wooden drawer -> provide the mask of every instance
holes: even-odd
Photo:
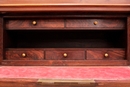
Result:
[[[42,51],[6,51],[6,59],[9,60],[43,60],[44,58],[44,52]]]
[[[111,30],[115,29],[120,30],[125,29],[125,20],[123,19],[96,19],[90,18],[92,19],[85,18],[67,19],[48,19],[44,18],[40,19],[39,18],[37,19],[6,19],[6,29],[9,30],[11,29],[16,30],[23,29],[21,30],[36,29],[59,29],[57,30],[61,29],[59,30],[65,29],[72,30],[76,29],[76,30],[80,28],[81,29],[86,30],[86,29],[88,30],[95,29],[93,30],[97,29],[101,30],[106,29],[110,30],[113,29]]]
[[[62,19],[33,19],[35,20],[31,19],[8,19],[10,20],[6,20],[6,29],[17,29],[15,30],[20,29],[37,29],[52,28],[63,28],[64,26],[64,20]]]
[[[45,59],[50,60],[81,60],[85,59],[85,51],[46,51],[45,54]]]
[[[97,60],[101,59],[108,60],[118,60],[126,58],[125,57],[125,51],[123,50],[88,50],[86,54],[88,55],[86,55],[88,60]]]
[[[66,27],[69,28],[78,28],[93,29],[100,29],[98,30],[103,29],[110,29],[108,30],[113,29],[124,29],[125,25],[125,21],[122,19],[67,19],[66,22]]]

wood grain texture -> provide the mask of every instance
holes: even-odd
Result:
[[[130,65],[130,15],[127,19],[127,59],[129,62]]]
[[[125,57],[125,51],[123,50],[87,50],[87,59],[90,60],[101,60],[99,59],[108,60],[123,60]],[[105,57],[105,53],[109,54],[108,55],[108,57]]]
[[[91,1],[85,0],[59,0],[61,1],[53,0],[47,0],[49,1],[41,0],[34,0],[30,1],[26,0],[21,1],[17,0],[7,0],[3,1],[0,1],[0,15],[4,15],[4,26],[10,38],[11,42],[7,44],[6,48],[43,48],[50,48],[55,49],[55,51],[42,49],[43,51],[47,51],[48,54],[43,55],[49,60],[39,60],[41,57],[41,53],[35,51],[35,55],[29,53],[34,50],[28,50],[30,57],[26,60],[18,60],[14,58],[21,59],[19,55],[12,55],[15,56],[11,58],[11,51],[10,53],[6,50],[7,55],[8,55],[2,63],[4,65],[64,65],[79,65],[83,66],[88,65],[127,65],[128,62],[125,57],[126,51],[115,51],[115,48],[121,48],[126,49],[126,43],[123,37],[125,36],[124,33],[127,27],[128,29],[127,48],[127,59],[129,59],[129,23],[130,19],[126,17],[130,14],[130,2],[127,0],[120,1],[116,0],[96,0],[98,1],[92,0]],[[68,56],[69,60],[61,60],[63,55],[61,55],[63,51],[57,51],[58,48],[64,48],[62,49],[69,48],[99,48],[99,51],[94,52],[94,54],[91,50],[87,53],[83,53],[88,50],[84,49],[79,51],[84,51],[80,54],[78,49],[73,49],[74,52],[68,50],[69,54]],[[101,48],[113,48],[113,52],[109,52],[110,56],[109,56],[112,60],[85,60],[80,60],[80,58],[83,59],[86,57],[93,59],[102,59],[104,56],[100,55]],[[37,21],[37,25],[32,25],[32,21]],[[13,53],[18,53],[15,49]],[[96,20],[97,24],[93,24]],[[37,56],[35,61],[34,56]],[[14,17],[8,17],[12,15]],[[40,54],[40,58],[38,55],[36,54]],[[104,52],[106,51],[102,51],[101,54]],[[126,21],[128,23],[126,26]],[[91,55],[86,55],[89,53]],[[20,51],[24,52],[21,49]],[[32,60],[28,60],[31,58]],[[3,46],[2,49],[3,51]],[[76,56],[75,54],[76,51]],[[52,55],[57,55],[55,56]]]
[[[99,30],[106,29],[104,30],[109,29],[110,31],[110,29],[114,30],[115,29],[122,29],[126,26],[125,25],[124,23],[126,22],[120,19],[87,19],[83,18],[85,19],[67,19],[66,22],[66,27],[69,28],[81,28],[92,29],[96,29],[94,30],[101,29]],[[97,24],[94,24],[94,22],[97,22]]]
[[[24,51],[21,50],[19,51],[6,51],[6,57],[4,57],[8,60],[43,60],[44,58],[44,51],[37,51],[27,50],[29,51],[25,50],[27,51],[23,50]],[[22,55],[24,52],[26,55],[24,58]]]
[[[52,28],[64,28],[64,20],[62,19],[39,19],[33,18],[31,19],[25,19],[27,20],[20,19],[14,20],[16,19],[12,20],[8,20],[6,23],[6,28],[9,29],[13,29],[17,30],[18,29],[23,29],[21,30],[26,29],[24,30],[29,29],[37,29]],[[33,23],[31,22],[36,21],[36,25],[31,24]]]
[[[46,54],[45,59],[50,60],[84,60],[85,58],[85,51],[75,51],[77,50],[73,51],[67,51],[69,50],[65,51],[57,51],[49,50],[51,51],[46,51],[45,54],[45,56]],[[67,57],[64,57],[64,54],[67,54]]]
[[[6,21],[6,29],[9,30],[23,30],[42,29],[42,30],[45,29],[53,29],[64,30],[62,29],[67,30],[69,30],[73,28],[73,30],[76,29],[80,29],[78,28],[85,30],[91,29],[94,30],[105,30],[103,29],[108,30],[123,30],[125,27],[125,20],[121,19],[88,19],[86,18],[82,19],[76,18],[78,19],[43,19],[31,18],[33,19],[28,20],[30,19],[26,20],[28,19],[23,20],[23,19],[12,20],[10,19]],[[38,24],[34,25],[31,23],[35,20],[37,23]],[[98,22],[97,23],[95,26],[94,22]]]
[[[63,66],[76,65],[80,66],[91,65],[127,65],[127,61],[125,59],[125,51],[123,49],[115,48],[116,49],[110,48],[31,48],[33,49],[25,48],[9,48],[11,49],[6,49],[6,60],[2,62],[2,65],[25,65],[23,66],[29,65],[33,65],[37,66],[39,65],[56,66],[54,65],[58,66],[62,65]],[[106,51],[109,53],[109,57],[108,58],[104,58],[104,56],[103,56]],[[26,57],[22,57],[22,53],[26,53],[27,55]],[[67,57],[64,57],[64,53],[68,54],[67,55]],[[87,51],[89,52],[86,52]],[[43,53],[44,52],[46,53]]]
[[[127,60],[76,60],[78,61],[72,60],[33,60],[27,61],[23,60],[25,61],[15,60],[4,60],[3,62],[2,60],[2,65],[5,66],[15,66],[13,65],[18,66],[31,66],[29,65],[34,66],[109,66],[107,65],[112,66],[124,66],[128,65],[128,64]]]
[[[52,79],[54,80],[50,79],[47,83],[46,79],[42,79],[45,81],[43,82],[39,82],[39,79],[35,78],[30,79],[26,78],[22,78],[18,79],[20,78],[15,78],[11,79],[5,78],[7,79],[0,80],[0,84],[1,82],[0,86],[3,87],[12,87],[16,86],[21,87],[45,87],[43,86],[48,87],[74,87],[72,86],[77,87],[94,87],[97,85],[94,80],[91,84],[88,84],[86,80],[64,80],[60,79],[58,80]],[[83,83],[81,82],[85,82],[85,84],[78,84],[78,82]]]
[[[97,80],[96,83],[97,81],[98,85],[97,87],[129,87],[130,85],[130,81],[128,80],[108,80],[110,81],[106,80],[107,81],[101,80]]]
[[[3,50],[3,20],[1,16],[0,19],[0,65],[2,61],[4,56],[3,53],[4,55]]]
[[[5,0],[4,1],[0,1],[1,5],[0,3],[0,12],[40,12],[55,11],[62,12],[60,11],[64,12],[63,11],[65,12],[70,11],[68,12],[75,11],[82,11],[95,12],[93,11],[102,12],[111,12],[111,11],[116,13],[117,12],[129,12],[130,10],[130,2],[127,0],[120,1],[116,0],[100,0],[96,1],[92,0],[91,1],[85,0],[59,0],[61,1],[53,0],[47,0],[49,1],[41,0],[35,0],[31,1],[25,0],[21,1],[15,0],[8,0],[10,1]]]
[[[126,12],[129,13],[130,11],[130,6],[123,6],[125,7],[121,6],[123,7],[119,6],[107,6],[108,7],[110,8],[106,8],[106,6],[102,6],[98,5],[99,6],[79,6],[79,7],[75,5],[76,6],[71,5],[73,6],[65,6],[67,7],[63,6],[26,6],[28,7],[22,6],[2,6],[2,7],[0,6],[1,7],[0,10],[1,14],[3,12],[7,13],[20,12],[82,12],[84,11],[89,12],[93,12],[97,11],[98,12],[104,13],[108,12],[106,13],[111,13],[111,12],[115,13],[119,12],[117,13],[122,13]]]
[[[6,78],[0,80],[1,85],[0,83],[0,86],[3,87],[12,87],[16,86],[21,87],[43,87],[41,83],[41,86],[40,83],[36,82],[39,80],[37,79],[33,79],[21,78],[23,79],[14,78],[10,79],[8,78],[4,79]],[[96,87],[123,87],[121,86],[125,87],[129,87],[130,85],[130,81],[128,80],[110,80],[112,81],[108,80],[95,80]],[[63,85],[59,85],[58,87],[70,87],[68,86],[64,86],[67,84]],[[51,87],[56,87],[58,86],[51,85]],[[47,87],[50,87],[50,83],[49,85],[48,83],[49,86],[45,86]],[[80,86],[75,86],[78,87],[82,87]],[[86,86],[81,86],[84,87],[88,87]]]
[[[12,87],[16,86],[21,87],[43,87],[43,85],[37,82],[39,80],[37,79],[33,79],[29,78],[31,79],[27,78],[14,78],[8,79],[10,78],[3,78],[5,79],[0,79],[0,84],[1,82],[0,86],[3,87]],[[130,81],[128,80],[94,80],[96,85],[94,86],[99,87],[129,87],[130,85]],[[62,85],[64,84],[58,86],[59,87],[69,87],[71,86],[66,86],[66,84]],[[58,87],[56,86],[58,85],[54,86],[55,85],[48,84],[49,85],[45,87],[50,87],[50,86],[51,85],[51,87]],[[82,87],[80,86],[75,86],[78,87]],[[86,86],[81,86],[84,87],[88,87]],[[89,87],[91,87],[90,85]],[[62,79],[61,80],[62,82]]]

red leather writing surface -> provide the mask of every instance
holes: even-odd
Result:
[[[91,79],[98,80],[130,80],[130,68],[128,67],[99,67],[101,66],[97,67],[49,67],[37,66],[33,67],[29,66],[27,67],[23,66],[25,67],[15,66],[17,67],[11,66],[3,66],[1,67],[0,68],[0,78],[35,78],[52,79],[50,78],[57,79],[79,79],[83,80],[87,79],[87,80]]]

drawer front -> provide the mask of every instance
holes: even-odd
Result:
[[[124,22],[127,22],[123,19],[88,19],[86,18],[82,19],[84,18],[80,19],[79,18],[73,19],[47,19],[43,18],[45,19],[9,19],[5,20],[6,22],[6,29],[8,30],[13,29],[15,30],[19,29],[17,30],[22,29],[23,31],[23,29],[27,30],[25,29],[59,29],[57,30],[62,29],[60,30],[65,29],[76,29],[76,30],[80,28],[81,29],[86,29],[84,30],[88,29],[86,30],[91,29],[89,30],[93,29],[97,29],[101,30],[106,29],[110,30],[112,29],[116,29],[120,30],[125,29],[125,25],[126,23]]]
[[[110,29],[108,30],[113,29],[124,29],[125,25],[125,21],[121,19],[69,19],[67,20],[66,21],[66,27],[69,28],[81,28],[96,29]]]
[[[43,60],[44,58],[44,52],[42,51],[6,51],[6,59],[9,60]]]
[[[87,54],[87,59],[90,60],[97,60],[101,59],[108,60],[118,60],[126,58],[125,57],[125,51],[123,50],[88,50],[86,54]]]
[[[85,59],[85,51],[46,51],[45,54],[45,59],[50,60],[81,60]]]
[[[64,26],[64,20],[60,19],[37,19],[31,20],[33,19],[28,20],[30,19],[24,19],[26,20],[22,19],[16,19],[18,20],[14,19],[15,20],[11,19],[13,20],[9,19],[11,20],[6,20],[6,29],[37,29],[52,28],[63,28]]]

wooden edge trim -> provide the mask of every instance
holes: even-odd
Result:
[[[95,79],[91,80],[86,80],[88,79],[84,80],[74,79],[75,80],[65,79],[50,79],[36,78],[0,78],[0,82],[20,82],[18,81],[23,82],[49,82],[47,81],[56,82],[54,81],[59,82],[71,82],[69,81],[78,82],[85,82],[90,83],[103,82],[109,82],[107,83],[111,82],[115,82],[126,83],[130,83],[130,80],[93,80]]]
[[[76,65],[81,66],[83,66],[88,65],[95,66],[99,65],[97,66],[103,66],[101,65],[105,66],[109,66],[107,65],[112,66],[127,66],[128,65],[128,61],[126,60],[109,60],[111,61],[105,60],[77,60],[79,61],[71,60],[67,61],[69,60],[42,60],[44,61],[38,60],[39,61],[33,60],[26,61],[24,60],[25,61],[19,60],[3,60],[2,63],[2,65],[6,65],[4,66],[8,65],[12,66],[13,65],[17,65],[15,66],[19,65],[22,66],[20,65],[28,66],[32,65],[30,66],[40,66],[38,65],[42,66],[40,65],[53,66],[61,66],[59,65],[66,66],[71,66],[69,65],[74,66],[78,66]]]
[[[5,6],[100,6],[98,7],[107,6],[111,6],[109,7],[113,6],[117,6],[115,7],[122,6],[130,6],[130,4],[92,4],[78,3],[72,3],[74,4],[68,3],[56,3],[58,4],[50,3],[45,3],[43,4],[0,4],[0,7]]]

